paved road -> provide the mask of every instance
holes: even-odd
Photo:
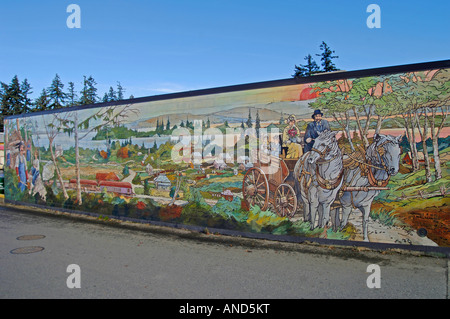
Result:
[[[448,298],[448,260],[444,258],[423,257],[400,254],[385,254],[347,249],[331,249],[298,244],[284,244],[246,239],[221,242],[224,236],[209,235],[184,235],[160,232],[147,232],[115,227],[60,217],[52,217],[38,213],[32,214],[0,206],[0,298],[168,298],[172,299],[225,298],[251,299],[336,298]],[[366,268],[371,264],[379,264],[381,272],[381,288],[369,289],[366,284],[369,274]],[[80,268],[81,288],[68,289],[66,282],[71,273],[67,273],[67,266],[76,263]],[[27,254],[12,254],[13,249],[29,246],[40,246],[45,250]],[[16,239],[24,235],[44,235],[45,238],[25,241]],[[222,237],[220,240],[200,240],[204,237]]]

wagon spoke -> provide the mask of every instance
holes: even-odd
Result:
[[[255,179],[255,184],[258,184],[259,179],[261,176],[261,175],[259,172],[256,180]]]
[[[255,198],[258,202],[260,207],[264,206],[262,205],[260,197],[256,196]]]
[[[257,188],[261,187],[260,186],[265,184],[264,180],[263,182],[262,182],[255,187]]]
[[[261,194],[257,193],[256,196],[257,197],[263,200],[264,202],[265,200],[265,196],[264,198]]]
[[[253,185],[249,180],[245,180],[246,186],[248,187]]]
[[[261,192],[265,194],[266,192],[266,188],[257,188],[257,193],[260,194]]]
[[[257,184],[255,182],[255,172],[253,169],[252,172],[253,182],[252,180],[253,184]]]
[[[280,200],[282,196],[282,195],[279,189],[278,188],[277,193],[279,194]]]

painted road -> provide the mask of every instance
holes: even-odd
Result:
[[[448,259],[395,253],[384,253],[336,248],[332,249],[315,245],[279,243],[249,239],[227,239],[223,236],[159,231],[143,231],[118,227],[38,213],[31,213],[0,206],[0,298],[106,298],[229,299],[357,298],[439,298],[444,299],[448,297]],[[367,272],[369,265],[379,265],[379,288],[368,288],[368,278],[375,272]],[[74,284],[79,279],[80,288],[68,288],[69,276]],[[79,271],[68,269],[68,265],[78,265]],[[371,276],[372,287],[375,282]]]

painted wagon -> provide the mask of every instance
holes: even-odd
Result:
[[[254,166],[247,171],[243,180],[242,193],[247,209],[257,204],[262,210],[266,210],[271,204],[278,216],[293,218],[298,208],[297,195],[295,191],[295,180],[293,173],[295,167],[298,159],[288,159],[283,156],[268,155],[267,158],[263,156],[255,161]],[[345,183],[342,185],[340,195],[344,192],[364,192],[388,190],[387,184],[389,181],[389,175],[386,180],[380,181],[376,180],[370,167],[380,169],[379,166],[375,166],[353,157],[349,157],[343,161],[343,173],[336,182],[346,177],[344,171],[354,168],[358,165],[364,167],[367,172],[368,185],[362,186],[352,186]],[[325,189],[333,189],[331,182],[321,177],[317,174],[316,176],[318,185]],[[340,196],[337,196],[332,205],[333,208],[341,207]],[[359,158],[364,158],[364,151],[357,154]],[[353,194],[352,196],[352,206],[353,204]]]
[[[294,188],[294,180],[291,174],[293,171],[298,159],[288,159],[281,157],[272,155],[268,155],[255,161],[253,167],[249,168],[243,178],[243,183],[242,192],[245,203],[248,208],[257,204],[262,210],[266,210],[271,205],[274,207],[275,211],[279,216],[291,218],[295,215],[297,208],[297,197]]]

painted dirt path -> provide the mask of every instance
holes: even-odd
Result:
[[[396,226],[387,226],[382,224],[377,220],[369,219],[369,233],[368,231],[369,242],[373,242],[395,244],[433,246],[438,246],[437,244],[427,237],[420,237],[415,230],[410,230]],[[348,222],[354,226],[356,230],[356,234],[352,240],[357,241],[363,241],[362,226],[362,220],[361,213],[357,213],[353,212],[350,216]],[[302,219],[298,213],[292,220],[294,222]],[[321,237],[326,238],[325,230]]]

